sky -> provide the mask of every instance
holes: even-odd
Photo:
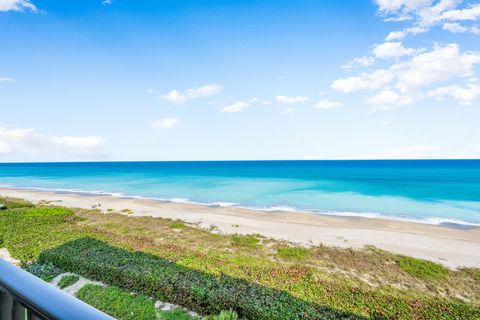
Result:
[[[336,1],[304,0],[161,0],[71,0],[0,0],[0,162],[71,161],[305,159],[381,159],[480,158],[480,0],[352,0]]]

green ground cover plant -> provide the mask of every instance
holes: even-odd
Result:
[[[127,320],[153,320],[158,319],[156,310],[153,301],[147,297],[142,295],[133,295],[116,287],[103,287],[98,285],[88,284],[84,286],[77,292],[76,297],[102,311],[118,319]]]
[[[277,251],[279,256],[285,259],[298,260],[298,261],[307,259],[310,255],[311,254],[309,250],[305,248],[299,247],[293,247],[286,246],[282,247],[279,247]]]
[[[410,273],[400,265],[402,257],[374,248],[362,250],[344,249],[322,246],[303,248],[270,239],[246,236],[257,240],[251,245],[240,236],[216,234],[201,229],[186,227],[180,233],[170,227],[172,220],[111,213],[107,215],[99,211],[28,205],[23,207],[20,203],[14,209],[0,210],[0,247],[6,247],[15,259],[32,262],[41,257],[42,262],[51,263],[66,272],[94,274],[93,280],[108,277],[106,283],[138,292],[153,297],[166,296],[170,299],[160,300],[179,304],[194,310],[216,310],[202,314],[210,314],[231,308],[239,312],[239,316],[254,319],[264,319],[272,315],[269,310],[275,308],[281,311],[280,318],[307,319],[310,311],[319,313],[327,319],[349,318],[356,319],[480,319],[480,282],[478,269],[444,270],[445,276],[435,277],[419,277],[418,272]],[[103,245],[98,247],[110,254],[111,261],[104,261],[88,254],[88,247],[77,246],[86,238],[98,241]],[[84,256],[84,270],[75,271],[82,262],[67,254],[66,248],[74,249]],[[155,276],[167,272],[168,285],[158,286]],[[299,305],[307,315],[294,315]],[[243,306],[253,300],[252,310]],[[409,263],[411,269],[419,268],[418,264]],[[97,275],[107,269],[108,275]]]
[[[256,236],[250,235],[235,235],[231,237],[231,239],[234,245],[240,247],[254,249],[258,247],[260,242],[260,241]]]
[[[177,222],[174,222],[170,224],[170,228],[175,229],[182,229],[186,228],[186,225],[184,223],[176,221]]]
[[[35,206],[31,203],[22,199],[5,198],[1,198],[0,201],[1,205],[2,204],[8,209],[24,208],[29,207],[33,207]]]
[[[200,319],[197,317],[193,317],[186,311],[182,309],[176,309],[165,311],[156,309],[154,300],[141,294],[133,294],[120,288],[113,286],[103,286],[91,284],[87,284],[77,292],[76,297],[85,302],[120,320],[191,320]],[[237,320],[238,317],[234,311],[222,311],[220,314],[206,317],[209,320]]]
[[[66,275],[61,278],[58,284],[58,287],[61,289],[68,287],[78,282],[80,278],[78,275],[70,274],[71,275]]]
[[[224,275],[216,276],[185,267],[159,257],[141,252],[132,252],[112,246],[93,238],[85,237],[42,252],[39,261],[52,263],[64,269],[78,273],[88,278],[101,281],[108,284],[115,284],[128,290],[139,291],[163,301],[174,302],[203,314],[214,314],[226,309],[235,309],[241,317],[249,319],[367,319],[359,314],[346,312],[322,304],[309,302],[293,296],[282,290],[278,290]],[[413,314],[418,319],[450,319],[444,315],[438,316],[447,309],[451,314],[451,319],[474,319],[479,311],[460,302],[431,299],[421,301],[421,307],[415,307],[419,300],[405,299],[381,294],[375,291],[352,290],[338,282],[335,289],[320,282],[316,282],[308,271],[303,269],[294,269],[294,272],[307,272],[303,276],[309,279],[303,282],[304,289],[311,290],[328,296],[334,293],[331,297],[340,302],[354,303],[366,309],[375,304],[375,309],[369,312],[372,318],[376,318],[398,314]],[[296,277],[295,273],[283,275],[278,272],[277,277]]]
[[[447,269],[441,265],[428,261],[414,258],[410,257],[401,257],[398,261],[398,265],[405,271],[411,275],[420,278],[420,279],[433,280],[443,279],[449,275],[448,269]]]
[[[187,313],[186,311],[180,309],[176,309],[172,311],[159,311],[157,314],[160,320],[190,320],[197,319],[199,318],[194,318]]]
[[[202,314],[216,314],[225,309],[235,309],[240,315],[249,319],[317,319],[321,318],[342,319],[351,318],[350,315],[325,307],[320,311],[312,304],[296,298],[283,291],[273,289],[226,276],[219,277],[180,266],[172,262],[152,255],[139,252],[131,252],[111,246],[102,241],[91,238],[83,238],[65,244],[59,247],[44,251],[40,256],[40,262],[50,262],[63,268],[83,275],[88,278],[98,280],[108,284],[116,284],[128,290],[141,291],[159,300],[177,303]]]

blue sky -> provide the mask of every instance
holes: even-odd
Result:
[[[0,162],[21,161],[270,159],[465,158],[480,158],[480,1],[441,0],[257,1],[198,1],[84,0],[80,1],[0,0]]]

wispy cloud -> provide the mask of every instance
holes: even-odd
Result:
[[[350,61],[346,64],[340,67],[345,70],[351,70],[355,69],[359,67],[367,67],[371,65],[375,62],[375,59],[373,57],[369,56],[362,56],[364,57],[355,58]]]
[[[173,90],[169,92],[160,96],[160,98],[168,101],[174,103],[180,104],[186,102],[188,99],[189,98],[185,95],[176,90]]]
[[[222,108],[220,112],[225,113],[233,113],[240,112],[244,110],[250,106],[251,105],[247,102],[243,101],[239,101],[232,104],[226,106]]]
[[[366,103],[377,108],[374,109],[390,110],[398,106],[406,105],[410,104],[414,101],[411,97],[406,95],[402,95],[388,88],[371,97],[367,98]]]
[[[175,89],[171,91],[160,96],[161,99],[169,101],[173,103],[181,104],[193,99],[202,98],[212,96],[217,94],[221,91],[223,87],[217,84],[210,84],[188,89],[184,92],[181,92]],[[153,94],[154,90],[151,88],[146,91]]]
[[[13,78],[7,77],[0,77],[0,82],[13,82],[14,80]]]
[[[480,97],[480,85],[476,84],[467,84],[464,88],[457,85],[451,85],[435,89],[428,92],[428,96],[442,101],[444,97],[449,96],[457,100],[460,104],[465,105],[469,105],[478,97]]]
[[[262,98],[254,97],[245,101],[237,101],[224,107],[219,111],[222,113],[234,113],[241,112],[250,107],[257,105],[267,105],[271,103],[270,101],[261,99]]]
[[[10,11],[18,11],[16,12],[28,11],[37,12],[38,10],[37,8],[31,1],[27,0],[0,0],[0,12],[3,11],[3,12]]]
[[[169,129],[180,124],[181,122],[182,121],[178,118],[165,118],[156,121],[151,124],[151,125],[153,128],[164,129]]]
[[[331,109],[341,107],[343,104],[339,102],[333,101],[326,99],[321,100],[315,104],[315,108],[322,109]]]
[[[280,95],[275,98],[277,102],[285,104],[292,104],[303,103],[308,101],[308,97],[304,96],[288,96]]]

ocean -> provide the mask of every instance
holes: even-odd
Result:
[[[23,188],[87,194],[101,194],[125,197],[134,197],[203,204],[213,206],[233,206],[253,208],[275,212],[290,211],[307,211],[318,214],[353,216],[380,217],[436,224],[451,223],[470,225],[480,225],[480,160],[367,160],[363,161],[213,161],[157,162],[89,162],[67,163],[0,163],[0,187]]]

